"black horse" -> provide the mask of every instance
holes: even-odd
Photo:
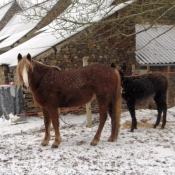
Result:
[[[137,128],[137,122],[135,114],[135,106],[144,100],[151,98],[149,97],[153,97],[157,107],[158,114],[156,123],[154,124],[154,128],[155,128],[159,125],[161,117],[162,111],[163,113],[163,119],[161,128],[163,129],[166,123],[167,106],[166,101],[166,97],[168,85],[168,82],[166,78],[163,74],[159,73],[150,73],[138,76],[124,76],[123,72],[125,69],[121,68],[120,74],[122,83],[122,96],[126,103],[132,119],[131,132],[133,132],[135,128],[136,130]],[[110,64],[112,65],[110,66],[115,68],[115,64]]]

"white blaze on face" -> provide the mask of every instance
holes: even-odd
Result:
[[[25,85],[28,89],[29,86],[28,77],[26,66],[24,66],[24,68],[22,72],[23,79],[24,83],[24,87]]]

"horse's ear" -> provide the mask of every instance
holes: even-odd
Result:
[[[116,70],[116,67],[114,63],[111,63],[111,67],[115,68]]]
[[[27,58],[30,62],[31,60],[32,59],[30,54],[28,52],[27,57]]]
[[[22,55],[19,53],[17,59],[18,59],[18,63],[22,58]]]

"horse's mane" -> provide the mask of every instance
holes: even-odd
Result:
[[[56,66],[52,66],[46,65],[41,62],[34,60],[29,61],[27,58],[28,57],[23,57],[18,63],[16,71],[17,75],[17,83],[18,85],[22,85],[23,83],[22,73],[24,66],[26,66],[27,72],[33,72],[33,70],[36,65],[40,65],[44,67],[53,68],[59,71],[61,71],[61,70],[60,68]]]
[[[60,70],[62,69],[56,66],[54,66],[46,65],[39,61],[33,60],[32,61],[32,62],[37,64],[37,63],[42,65],[46,67],[53,68],[58,69],[56,70]]]

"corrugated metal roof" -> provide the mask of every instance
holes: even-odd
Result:
[[[143,31],[143,32],[136,34],[136,50],[135,52],[138,63],[142,65],[151,64],[170,64],[175,63],[175,27],[172,25],[155,25],[150,27],[150,25],[136,25],[136,32],[138,32]]]
[[[40,16],[44,17],[47,13],[47,10],[51,9],[59,0],[51,0],[41,4],[45,7],[42,10],[38,7],[33,7],[25,10],[14,15],[10,21],[7,24],[0,32],[0,41],[10,36],[10,38],[8,38],[8,41],[4,40],[0,45],[0,49],[5,47],[10,46],[16,42],[21,38],[24,36],[24,34],[23,36],[24,31],[29,31],[36,27],[37,25],[41,20],[42,19],[37,16],[33,17],[32,20],[29,21],[27,16],[25,15],[30,14],[30,15],[34,14],[39,11],[40,14],[41,12]],[[18,35],[18,38],[17,36],[15,41],[15,36],[12,35]],[[8,46],[7,44],[8,42]]]
[[[19,52],[23,55],[27,55],[29,52],[33,58],[34,57],[46,51],[56,45],[81,31],[86,28],[90,26],[90,24],[87,24],[82,26],[79,24],[72,23],[67,21],[58,21],[58,20],[62,20],[58,18],[57,21],[55,21],[51,24],[50,25],[55,28],[54,29],[47,26],[44,32],[34,37],[20,45],[1,55],[0,56],[0,64],[8,64],[11,66],[16,66],[17,64],[17,60],[16,58]],[[100,8],[96,14],[91,16],[91,21],[94,22],[100,21],[102,19],[112,14],[117,11],[134,2],[136,0],[131,0],[124,3],[122,3],[116,6],[110,6],[110,4],[114,1],[112,0],[107,0],[102,2],[108,3],[104,5],[106,6],[102,6],[101,11]],[[71,12],[70,8],[68,8],[69,14],[70,19],[74,17],[76,17],[76,19],[81,19],[84,15],[84,20],[90,13],[90,11],[93,12],[93,8],[96,8],[93,6],[87,6],[85,11],[84,7],[80,7],[79,10],[74,11],[76,9],[72,8],[73,11]],[[61,24],[65,26],[65,30],[62,28],[60,28]],[[67,11],[65,11],[63,15],[66,15]],[[100,5],[96,3],[95,3],[98,7]],[[68,31],[66,27],[70,27]],[[59,23],[60,25],[54,26],[55,25]],[[57,31],[54,31],[56,27]],[[91,9],[86,9],[89,7]]]
[[[15,1],[11,2],[1,7],[0,8],[0,22],[2,20],[8,11],[12,6],[14,2]]]

